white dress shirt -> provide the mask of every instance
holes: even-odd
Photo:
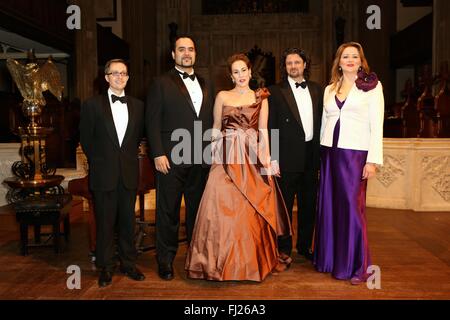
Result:
[[[300,116],[300,117],[305,134],[305,141],[307,142],[313,140],[313,131],[314,127],[313,118],[313,109],[311,96],[308,87],[304,88],[300,86],[296,89],[296,81],[290,77],[288,77],[288,81],[291,87],[296,103]]]
[[[197,116],[199,116],[201,107],[202,106],[203,94],[201,87],[197,78],[197,76],[193,82],[190,78],[187,78],[183,79],[183,75],[181,73],[180,76],[184,83],[191,98],[191,100],[194,106]],[[182,71],[176,67],[174,68],[179,72],[184,73],[184,71]],[[191,75],[195,72],[193,72],[189,75]]]
[[[125,135],[128,123],[128,108],[126,103],[121,103],[120,101],[116,101],[112,103],[111,95],[117,95],[112,92],[111,87],[108,90],[108,96],[112,113],[115,126],[120,146],[122,145],[123,139]],[[123,90],[122,93],[117,96],[121,97],[125,96],[125,92]]]

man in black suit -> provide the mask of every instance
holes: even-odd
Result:
[[[311,260],[312,256],[311,249],[315,218],[319,162],[320,134],[321,117],[323,106],[323,94],[320,85],[308,80],[310,63],[304,51],[297,48],[288,48],[283,54],[281,61],[281,69],[284,80],[269,88],[271,95],[269,99],[269,129],[279,129],[279,145],[272,145],[272,156],[279,161],[281,176],[278,180],[291,219],[295,196],[297,198],[298,216],[297,241],[296,246],[298,254],[302,255]],[[292,236],[279,238],[278,243],[281,258],[291,261],[292,243]],[[277,159],[274,147],[279,147],[279,159]]]
[[[205,163],[203,156],[203,150],[206,144],[202,140],[203,133],[212,127],[213,115],[214,93],[212,89],[204,80],[194,73],[194,67],[196,56],[196,48],[193,39],[188,36],[178,36],[172,45],[172,54],[175,64],[174,68],[154,81],[148,93],[146,112],[146,130],[152,157],[155,163],[156,173],[156,245],[159,276],[165,280],[171,280],[174,276],[172,264],[178,248],[178,233],[180,221],[180,207],[183,194],[186,210],[186,232],[189,243],[193,232],[196,215],[204,188],[209,167]]]
[[[126,95],[124,90],[129,78],[127,65],[122,59],[115,59],[108,62],[105,66],[105,78],[109,85],[108,93],[90,98],[82,104],[80,124],[80,141],[89,165],[89,186],[93,193],[94,208],[96,219],[96,263],[101,272],[98,281],[99,287],[110,285],[115,267],[114,254],[115,250],[114,237],[117,224],[119,257],[121,262],[120,271],[132,279],[138,281],[144,280],[145,276],[136,268],[135,264],[137,255],[134,243],[135,211],[135,205],[138,182],[138,146],[144,132],[144,105],[142,101]]]

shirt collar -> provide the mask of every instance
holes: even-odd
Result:
[[[295,83],[297,83],[297,81],[296,81],[292,78],[290,76],[286,77],[288,78],[288,82],[290,83],[291,87],[295,87]],[[306,82],[306,80],[304,79],[299,83]]]
[[[115,94],[111,89],[110,87],[108,90],[108,96],[111,97],[111,95],[115,95],[119,97],[121,97],[125,96],[125,90],[122,90],[122,93],[118,95]]]
[[[176,65],[175,68],[175,69],[182,74],[186,71],[184,71],[180,70]],[[187,74],[190,75],[191,75],[195,73],[194,70],[190,73]]]

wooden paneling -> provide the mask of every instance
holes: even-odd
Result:
[[[198,67],[207,67],[210,65],[211,61],[211,51],[209,50],[210,46],[210,35],[206,33],[207,34],[201,34],[197,36],[195,40],[197,48],[196,49],[197,53],[195,67],[196,65],[196,72]]]
[[[260,1],[246,0],[202,0],[202,13],[207,15],[220,14],[241,14],[264,13],[276,13],[299,12],[308,12],[309,8],[309,0],[286,0],[282,1],[276,0],[264,0]]]
[[[209,78],[215,81],[218,90],[230,88],[226,66],[226,60],[232,54],[238,52],[248,52],[256,46],[266,53],[272,53],[275,58],[275,71],[276,81],[279,81],[279,60],[283,51],[289,47],[299,47],[304,49],[308,54],[313,56],[313,67],[314,73],[311,78],[319,82],[324,82],[323,73],[324,64],[322,58],[323,52],[321,39],[322,35],[321,24],[321,18],[313,15],[289,13],[285,14],[261,14],[251,15],[247,14],[231,15],[210,15],[204,16],[196,15],[191,17],[191,32],[197,41],[198,67],[209,67]],[[206,56],[211,58],[208,60],[202,58]]]
[[[405,7],[429,6],[433,5],[433,0],[401,0],[402,5]]]
[[[211,64],[222,66],[226,65],[228,57],[235,52],[233,44],[233,35],[224,35],[220,34],[218,35],[212,35],[211,45],[208,49],[212,52],[211,57],[212,59]]]
[[[254,33],[248,33],[246,34],[238,34],[234,36],[235,40],[234,41],[234,47],[232,47],[227,50],[229,53],[234,52],[247,52],[249,51],[256,45],[265,50],[267,49],[258,44],[258,40],[258,36]],[[225,60],[226,62],[226,58],[225,56]]]

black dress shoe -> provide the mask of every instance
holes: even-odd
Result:
[[[129,278],[136,281],[142,281],[145,279],[145,275],[137,268],[136,267],[132,269],[127,269],[122,267],[121,266],[120,271]]]
[[[99,287],[105,287],[111,284],[112,282],[112,272],[104,270],[103,269],[100,273],[99,277],[98,282]]]
[[[159,264],[158,267],[158,274],[161,279],[166,280],[172,280],[174,277],[174,273],[173,269],[172,264],[168,263],[170,264]]]

